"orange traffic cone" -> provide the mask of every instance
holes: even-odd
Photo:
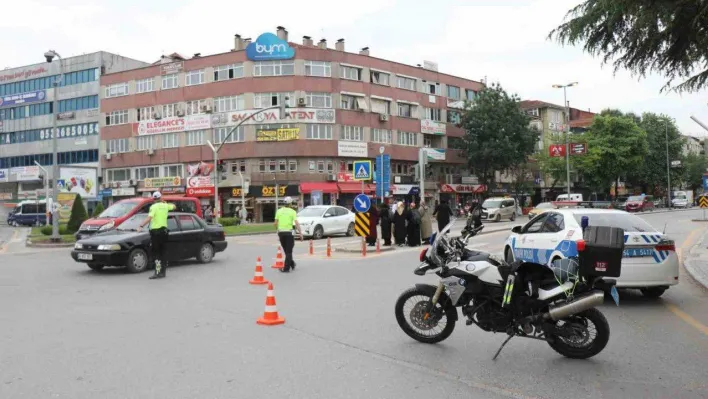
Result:
[[[271,267],[275,269],[283,269],[284,267],[284,260],[282,251],[280,246],[279,245],[276,258],[276,262]]]
[[[277,325],[285,323],[285,319],[279,316],[277,311],[276,302],[273,292],[273,284],[269,283],[266,300],[265,309],[263,316],[257,319],[257,324],[264,325]]]
[[[252,279],[248,282],[253,285],[260,285],[267,284],[270,282],[266,280],[265,281],[262,268],[261,257],[259,257],[258,256],[253,279]]]

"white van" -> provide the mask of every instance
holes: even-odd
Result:
[[[583,195],[579,193],[571,193],[569,199],[568,194],[563,194],[559,195],[556,199],[556,201],[578,201],[582,202],[583,200]]]

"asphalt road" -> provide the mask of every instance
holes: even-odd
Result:
[[[648,300],[633,291],[622,292],[619,308],[609,304],[602,306],[613,332],[606,350],[590,360],[576,361],[561,357],[542,342],[513,338],[496,361],[490,360],[504,338],[459,323],[449,340],[437,345],[423,345],[408,338],[397,326],[392,310],[397,296],[417,282],[435,282],[435,276],[417,277],[411,272],[418,262],[418,248],[366,256],[336,253],[328,260],[320,246],[313,257],[306,254],[307,244],[296,244],[297,271],[284,275],[267,267],[264,274],[274,283],[278,309],[287,324],[274,327],[261,327],[254,322],[263,313],[266,288],[248,285],[257,256],[263,256],[266,267],[272,263],[277,244],[273,235],[232,238],[228,250],[207,266],[188,262],[170,269],[166,280],[150,281],[147,274],[131,275],[115,269],[95,273],[71,260],[66,249],[0,254],[0,398],[402,398],[708,398],[708,293],[682,274],[682,282],[657,300]],[[667,231],[685,253],[708,226],[690,222],[700,211],[644,215],[645,220],[661,229],[667,221]],[[476,237],[469,244],[493,252],[501,251],[507,232],[497,232]]]

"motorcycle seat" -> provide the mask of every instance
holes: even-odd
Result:
[[[468,261],[474,262],[479,261],[489,261],[490,254],[485,252],[479,251],[469,250],[465,250],[463,258],[463,260]]]

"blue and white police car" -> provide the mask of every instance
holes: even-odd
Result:
[[[622,228],[625,233],[625,248],[623,256],[621,275],[617,280],[617,288],[638,288],[646,297],[659,297],[671,286],[679,283],[679,261],[674,242],[639,217],[620,210],[574,208],[546,210],[522,226],[515,226],[504,247],[504,255],[507,262],[520,260],[550,265],[555,260],[579,255],[575,243],[582,239],[581,218],[587,215],[589,224]]]

